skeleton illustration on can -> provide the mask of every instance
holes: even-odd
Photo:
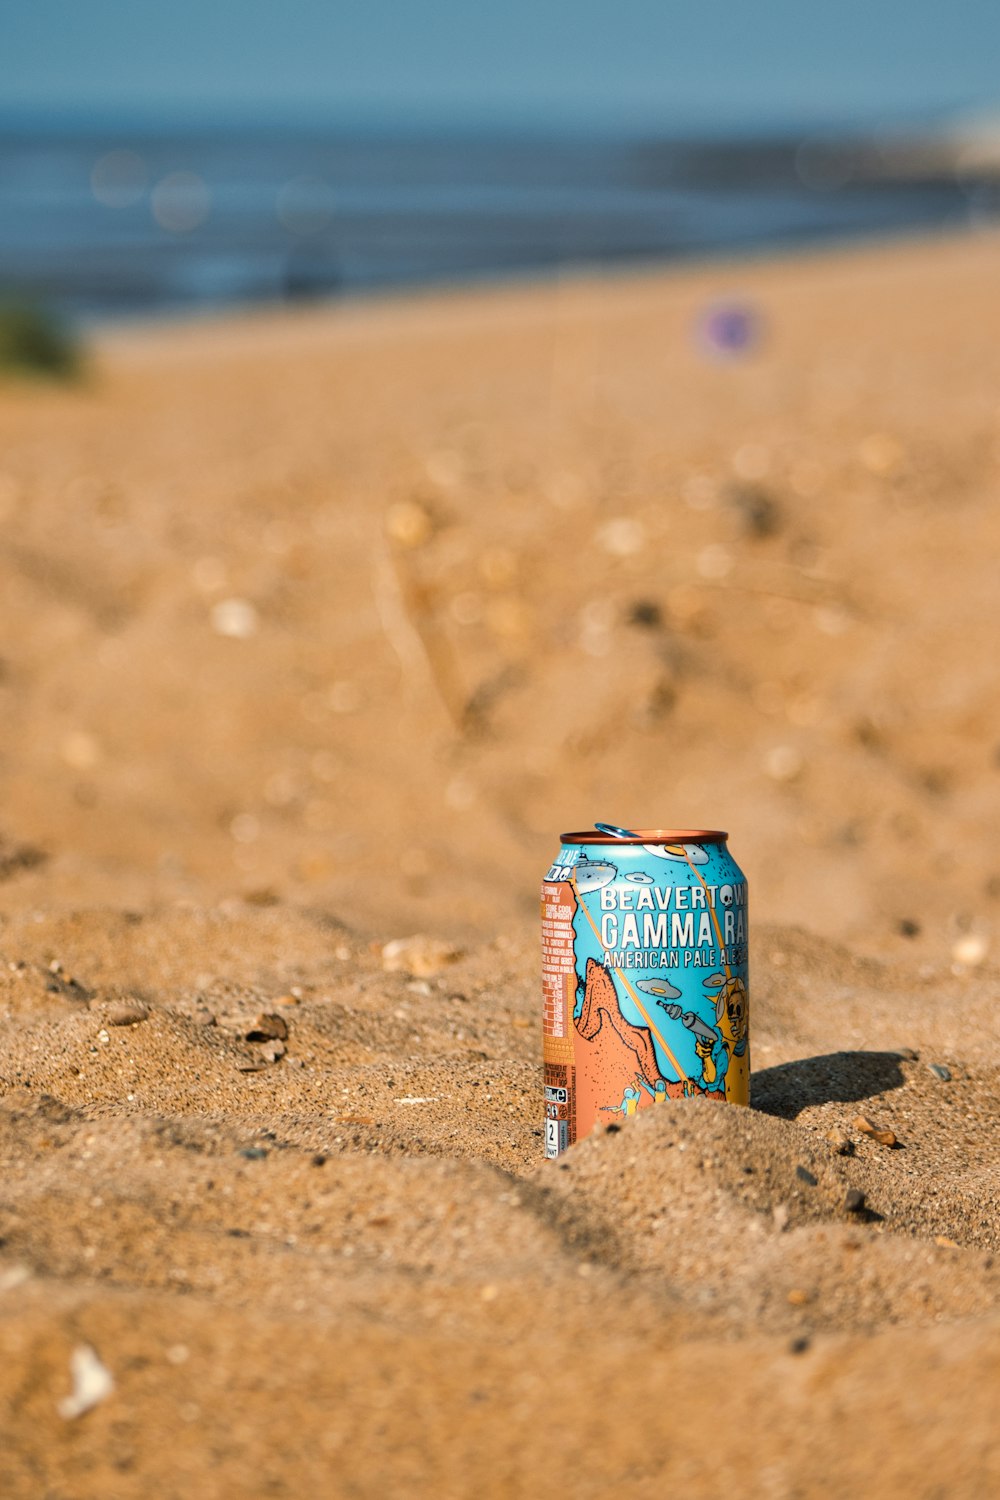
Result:
[[[629,830],[598,823],[593,832],[563,834],[561,848],[542,884],[545,1134],[545,1156],[555,1157],[601,1122],[624,1118],[671,1098],[699,1095],[721,1102],[748,1104],[750,1075],[746,880],[727,849],[727,833],[710,830]]]

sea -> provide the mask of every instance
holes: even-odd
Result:
[[[877,143],[851,134],[808,136],[790,129],[757,136],[558,134],[227,124],[182,129],[154,124],[0,121],[0,298],[33,299],[79,322],[193,313],[229,306],[362,296],[390,289],[553,274],[563,268],[599,268],[768,252],[838,240],[950,228],[964,224],[981,209],[982,185],[939,169],[884,170]]]

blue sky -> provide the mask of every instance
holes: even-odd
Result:
[[[63,0],[3,0],[0,110],[150,111],[177,119],[215,114],[502,123],[632,126],[891,119],[952,110],[983,111],[1000,97],[1000,0],[682,0],[363,0]]]

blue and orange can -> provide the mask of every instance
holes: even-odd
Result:
[[[718,830],[625,829],[598,823],[593,831],[564,833],[561,847],[542,884],[545,1154],[553,1159],[601,1122],[614,1122],[672,1098],[700,1096],[721,1102],[749,1104],[750,1057],[746,879],[729,852],[726,833]]]

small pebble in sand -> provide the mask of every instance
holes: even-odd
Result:
[[[846,1156],[853,1154],[853,1144],[847,1136],[839,1129],[835,1127],[826,1132],[825,1139],[832,1144],[837,1154]]]
[[[57,1408],[60,1416],[66,1420],[73,1420],[83,1415],[108,1397],[114,1389],[114,1379],[110,1372],[103,1364],[93,1348],[88,1345],[77,1345],[70,1357],[71,1394],[58,1401]]]
[[[780,1203],[775,1205],[772,1211],[773,1222],[776,1229],[779,1233],[784,1231],[787,1227],[789,1220],[789,1212],[786,1205]]]
[[[729,493],[729,502],[743,534],[757,540],[763,540],[775,536],[782,528],[781,508],[770,492],[756,484],[742,484],[734,487]]]
[[[860,1213],[865,1208],[865,1195],[863,1191],[853,1187],[849,1187],[846,1192],[843,1204],[844,1210],[850,1213]]]
[[[817,1177],[807,1168],[801,1164],[796,1166],[795,1172],[798,1179],[810,1186],[816,1186],[818,1182]]]
[[[422,546],[430,538],[433,528],[431,516],[425,507],[416,500],[410,499],[397,502],[389,507],[386,516],[386,531],[391,540],[401,547],[412,549]]]
[[[939,1235],[935,1237],[934,1243],[941,1248],[956,1249],[960,1249],[960,1244],[947,1236]]]
[[[940,1081],[950,1081],[952,1076],[949,1068],[945,1065],[937,1063],[928,1063],[928,1070]]]
[[[986,956],[988,949],[987,939],[981,933],[965,933],[953,944],[951,956],[955,964],[964,967],[973,967],[982,963]]]
[[[792,745],[777,745],[765,755],[764,766],[766,773],[771,779],[780,783],[787,783],[797,779],[803,768],[803,758],[799,751]]]
[[[626,617],[629,624],[639,628],[654,630],[660,629],[663,624],[662,610],[657,602],[647,599],[638,599],[631,604]]]
[[[210,617],[212,628],[217,634],[234,639],[249,639],[257,632],[259,620],[256,609],[249,601],[239,598],[229,598],[218,602],[211,608]]]
[[[813,1300],[811,1292],[801,1289],[796,1288],[790,1290],[787,1294],[786,1301],[793,1306],[804,1306]]]
[[[122,1027],[138,1025],[148,1018],[149,1012],[147,1007],[138,1002],[124,1002],[113,1006],[106,1012],[105,1017],[106,1024],[115,1027]]]
[[[254,1161],[263,1159],[267,1157],[268,1151],[262,1147],[247,1147],[240,1150],[239,1155],[245,1159]]]
[[[852,1122],[853,1128],[868,1136],[882,1145],[889,1147],[896,1147],[898,1143],[897,1137],[891,1129],[878,1127],[864,1116],[858,1114]]]
[[[445,941],[418,934],[411,937],[395,939],[384,945],[381,950],[382,969],[388,972],[403,972],[415,977],[431,977],[461,957],[459,950]]]
[[[283,1041],[287,1040],[289,1033],[288,1025],[283,1016],[275,1013],[261,1013],[245,1034],[245,1040],[252,1042],[261,1042],[277,1040]]]
[[[635,519],[623,516],[613,518],[600,527],[595,535],[595,539],[602,549],[613,556],[628,557],[636,555],[644,549],[646,534],[642,523]]]
[[[277,1061],[285,1055],[286,1049],[284,1042],[276,1039],[272,1041],[263,1047],[261,1055],[269,1062],[273,1063]]]

